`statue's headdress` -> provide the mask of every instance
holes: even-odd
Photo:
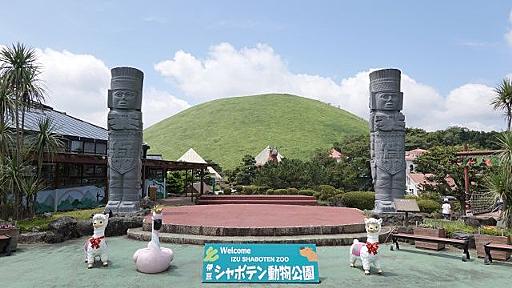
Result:
[[[370,94],[370,99],[369,103],[370,109],[376,109],[376,103],[375,94],[379,92],[384,92],[399,93],[400,97],[399,110],[402,110],[403,96],[400,91],[401,77],[401,71],[397,69],[383,69],[374,71],[369,74],[370,82],[369,88]]]
[[[129,67],[116,67],[111,70],[112,79],[111,77],[111,87],[108,93],[108,107],[111,108],[113,107],[112,94],[113,91],[121,89],[134,91],[137,95],[135,107],[136,111],[141,109],[142,95],[143,80],[144,76],[143,72],[135,68]]]

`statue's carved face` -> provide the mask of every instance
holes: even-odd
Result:
[[[388,92],[379,92],[375,94],[376,100],[376,109],[379,110],[400,110],[399,103],[400,105],[400,93]]]
[[[112,102],[114,108],[123,109],[135,109],[137,105],[137,92],[133,91],[134,90],[121,89],[117,89],[112,92],[113,102],[113,104]]]

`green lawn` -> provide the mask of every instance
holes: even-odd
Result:
[[[52,213],[52,217],[44,217],[40,215],[34,218],[17,221],[17,227],[19,227],[22,232],[30,231],[34,228],[37,227],[38,230],[43,231],[48,229],[48,224],[53,221],[63,216],[70,216],[80,220],[80,219],[85,220],[90,218],[92,214],[102,213],[104,208],[93,208],[95,209],[76,210],[72,211],[60,212]]]
[[[192,107],[160,122],[144,130],[144,140],[151,146],[150,153],[162,153],[166,159],[176,160],[190,148],[194,148],[203,158],[213,160],[221,164],[224,169],[231,169],[238,165],[244,155],[249,154],[255,156],[268,145],[277,146],[281,154],[288,158],[308,159],[316,149],[329,149],[333,143],[346,136],[368,134],[368,125],[366,121],[350,113],[322,102],[292,95],[280,94],[268,94],[246,97],[239,97],[215,100]]]

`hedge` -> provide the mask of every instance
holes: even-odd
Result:
[[[436,212],[440,212],[441,208],[441,204],[438,202],[434,200],[426,199],[419,199],[421,200],[417,200],[417,203],[421,212],[428,213]]]
[[[375,193],[367,191],[354,191],[352,192],[347,192],[342,195],[342,202],[344,206],[348,207],[357,208],[363,210],[371,210],[374,208],[375,198]]]
[[[299,190],[299,195],[314,196],[314,195],[316,192],[315,190],[309,189],[302,189],[304,190]]]

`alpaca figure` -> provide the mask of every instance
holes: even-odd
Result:
[[[363,269],[366,275],[370,275],[370,264],[373,263],[379,274],[382,274],[378,252],[379,244],[379,233],[381,230],[382,219],[368,218],[370,219],[364,218],[365,226],[367,233],[367,242],[365,243],[359,242],[356,238],[350,248],[350,266],[355,267],[356,260],[360,259],[362,263]]]
[[[150,274],[163,272],[168,269],[173,258],[173,251],[168,248],[160,247],[159,236],[162,223],[162,208],[157,206],[153,209],[152,218],[152,236],[151,240],[148,244],[147,248],[142,248],[136,251],[133,256],[133,259],[136,264],[137,270],[141,272]]]
[[[107,226],[108,222],[109,216],[108,214],[95,214],[92,219],[93,221],[94,233],[91,237],[87,239],[84,245],[84,249],[86,258],[87,266],[89,269],[93,267],[96,257],[100,257],[103,266],[108,266],[108,247],[105,238],[105,230]]]

